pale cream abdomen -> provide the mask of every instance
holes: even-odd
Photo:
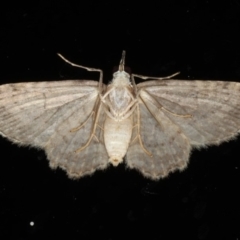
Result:
[[[104,138],[106,149],[108,153],[109,157],[109,161],[115,166],[116,166],[123,161],[123,157],[125,156],[131,139],[133,123],[132,121],[132,117],[130,117],[119,122],[114,120],[109,117],[107,117],[105,121],[104,128]]]

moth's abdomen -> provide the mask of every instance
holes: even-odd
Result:
[[[133,122],[132,121],[132,116],[128,118],[121,121],[117,121],[112,119],[108,117],[106,118],[104,126],[104,138],[106,149],[108,153],[109,157],[109,161],[115,166],[116,166],[123,161],[123,158],[126,154],[130,141],[132,133]]]

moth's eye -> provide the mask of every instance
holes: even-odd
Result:
[[[128,73],[130,76],[131,74],[131,68],[126,66],[124,66],[124,71]],[[114,73],[118,71],[119,71],[119,66],[114,66],[113,69],[113,73]]]
[[[130,76],[131,74],[131,68],[127,66],[125,66],[124,69],[124,71],[128,73]]]
[[[118,66],[114,66],[112,71],[113,73],[113,74],[119,70],[119,67]]]

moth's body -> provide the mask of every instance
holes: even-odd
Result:
[[[132,113],[135,107],[136,102],[129,74],[122,70],[123,71],[118,71],[114,74],[113,79],[111,84],[109,84],[106,92],[102,98],[102,101],[104,105],[104,109],[106,113],[106,119],[104,125],[104,141],[109,157],[109,162],[116,166],[123,161],[124,156],[125,156],[128,149],[132,134],[133,122]]]

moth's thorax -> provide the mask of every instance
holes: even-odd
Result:
[[[132,99],[131,87],[119,87],[115,86],[109,94],[108,97],[109,102],[110,112],[114,117],[123,117],[127,110],[130,103],[131,103]]]
[[[108,114],[114,119],[117,121],[121,121],[127,117],[129,115],[127,115],[131,108],[132,104],[135,98],[133,93],[133,89],[132,85],[130,81],[130,75],[127,73],[123,71],[119,71],[114,73],[112,82],[108,85],[106,93],[104,97],[104,101],[106,106],[108,110]]]

